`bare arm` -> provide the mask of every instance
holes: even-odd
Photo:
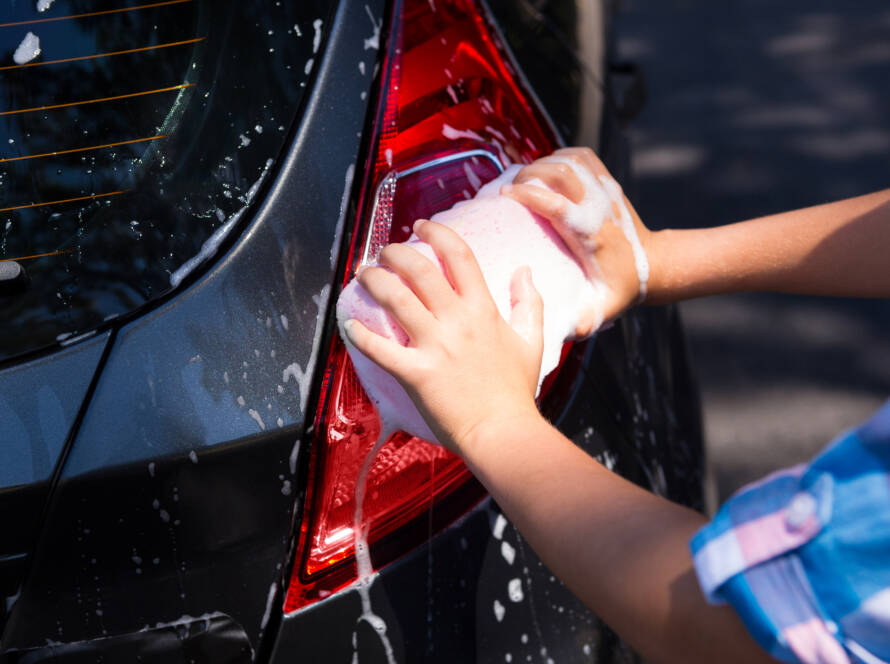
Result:
[[[890,297],[890,193],[889,189],[864,196],[713,228],[689,230],[668,230],[652,233],[649,242],[649,255],[652,262],[649,302],[661,303],[720,293],[744,291],[766,291],[821,295],[864,297]]]
[[[513,282],[514,306],[510,325],[500,316],[469,248],[452,230],[430,221],[414,227],[419,236],[432,246],[453,281],[453,286],[424,256],[406,246],[392,245],[381,254],[381,262],[392,272],[374,267],[359,272],[358,279],[371,295],[398,320],[411,339],[407,347],[373,333],[356,320],[346,324],[345,332],[358,349],[396,377],[412,398],[440,441],[461,455],[541,557],[578,597],[650,661],[681,664],[772,661],[753,641],[732,609],[711,607],[705,601],[692,569],[688,540],[705,521],[701,515],[657,497],[614,475],[550,426],[535,409],[534,397],[541,355],[542,301],[530,282],[528,271],[519,271]]]
[[[514,277],[514,309],[510,325],[500,317],[469,248],[453,231],[430,221],[415,227],[417,234],[434,248],[453,284],[423,256],[407,247],[392,244],[380,256],[384,269],[370,267],[357,276],[369,293],[394,316],[410,337],[407,348],[373,333],[354,320],[344,329],[356,347],[399,380],[439,439],[464,459],[548,566],[595,612],[650,661],[666,663],[755,662],[773,661],[751,638],[733,609],[707,605],[693,571],[688,539],[706,522],[703,516],[648,493],[602,467],[543,420],[534,407],[534,396],[541,355],[541,302],[526,272]],[[890,281],[886,277],[890,253],[890,196],[888,192],[714,229],[650,233],[630,207],[634,226],[649,259],[649,302],[663,302],[730,291],[767,290],[834,295],[890,296]],[[614,223],[594,224],[595,234],[585,234],[566,212],[585,198],[584,185],[565,164],[542,161],[525,168],[505,192],[550,220],[587,271],[603,279],[608,291],[594,320],[615,317],[636,300],[641,280],[626,236]],[[560,150],[598,177],[609,177],[603,166],[589,150]]]
[[[519,421],[487,430],[459,446],[466,462],[549,568],[598,615],[650,663],[752,663],[774,661],[755,643],[732,608],[707,605],[694,573],[688,543],[695,531],[707,522],[702,515],[658,497],[610,472],[539,417],[536,421]]]
[[[688,230],[648,231],[626,197],[624,201],[650,263],[647,303],[659,304],[708,295],[745,291],[767,291],[817,295],[867,297],[890,297],[890,189],[868,195],[718,227]],[[608,286],[609,295],[604,304],[603,318],[613,318],[637,300],[639,285],[629,244],[615,224],[605,222],[590,235],[571,221],[578,215],[576,208],[586,195],[585,187],[574,171],[548,157],[523,168],[503,192],[549,220],[581,263]],[[557,151],[556,157],[570,160],[597,178],[612,179],[608,172],[593,152],[585,148],[569,148]]]

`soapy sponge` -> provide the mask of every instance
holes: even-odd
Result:
[[[431,220],[451,227],[467,242],[476,257],[498,310],[507,321],[511,318],[510,281],[517,269],[526,265],[530,267],[534,283],[544,302],[544,348],[539,384],[558,364],[562,344],[574,333],[583,312],[601,306],[603,285],[589,279],[549,223],[512,199],[499,195],[500,187],[511,182],[519,169],[518,165],[509,168],[499,177],[481,188],[472,200],[460,202],[450,209],[432,216]],[[343,334],[343,324],[352,317],[360,321],[372,331],[407,345],[408,337],[392,317],[375,302],[358,282],[354,280],[343,291],[337,303],[337,318],[340,331],[361,382],[381,418],[384,432],[403,431],[433,442],[435,438],[408,396],[395,379],[358,351]],[[412,235],[407,244],[439,264],[430,246]]]

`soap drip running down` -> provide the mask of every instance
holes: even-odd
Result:
[[[385,621],[378,615],[373,612],[370,595],[371,586],[376,578],[371,561],[367,538],[368,532],[367,525],[363,525],[363,505],[368,474],[374,459],[384,444],[395,431],[383,427],[377,441],[364,459],[357,478],[355,493],[355,509],[353,529],[353,537],[357,572],[356,587],[361,600],[362,612],[358,620],[367,622],[374,630],[383,645],[388,664],[396,664],[391,643],[387,635],[387,627]]]
[[[473,250],[500,313],[508,321],[511,308],[510,283],[516,270],[526,264],[531,268],[534,282],[544,301],[544,350],[538,385],[558,365],[562,344],[573,335],[583,313],[593,307],[597,312],[597,327],[601,322],[605,285],[595,279],[589,279],[550,224],[515,201],[499,194],[500,187],[511,182],[521,166],[515,165],[480,189],[472,200],[460,202],[447,211],[433,215],[431,219],[456,230]],[[395,660],[385,621],[372,610],[370,588],[377,577],[372,565],[363,514],[367,478],[374,459],[391,434],[400,430],[430,441],[436,440],[408,396],[393,378],[357,350],[343,333],[343,324],[352,317],[360,320],[371,330],[407,345],[408,337],[398,324],[374,301],[357,281],[353,280],[344,290],[337,302],[337,318],[340,332],[362,385],[377,409],[381,422],[380,436],[363,461],[356,483],[353,537],[357,571],[356,589],[361,598],[362,612],[358,620],[367,622],[379,637],[389,663],[394,664]],[[582,180],[588,193],[571,222],[597,229],[612,216],[613,204],[621,216],[615,222],[622,228],[634,248],[641,289],[643,293],[649,269],[644,256],[637,253],[638,239],[617,183],[607,178],[596,180],[588,173]],[[406,243],[440,265],[431,247],[412,234]]]

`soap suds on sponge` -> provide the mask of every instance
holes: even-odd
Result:
[[[511,182],[522,166],[513,165],[497,178],[479,189],[475,197],[430,217],[434,221],[451,227],[466,241],[474,253],[499,312],[506,320],[510,320],[511,306],[510,284],[517,269],[526,265],[531,269],[533,281],[544,302],[544,349],[538,384],[558,365],[562,344],[573,335],[582,316],[592,308],[598,312],[597,325],[602,322],[603,299],[606,292],[603,282],[588,277],[551,225],[512,199],[499,195],[500,187]],[[392,317],[375,302],[357,281],[353,280],[344,290],[337,302],[337,317],[339,329],[360,380],[381,417],[381,431],[378,439],[363,461],[356,481],[353,532],[357,572],[356,589],[361,599],[362,611],[359,619],[370,625],[379,638],[388,662],[394,663],[394,653],[384,620],[371,607],[370,588],[376,578],[371,561],[363,510],[367,477],[374,458],[391,434],[399,430],[434,442],[436,438],[397,381],[356,349],[342,331],[347,320],[358,319],[372,331],[408,345],[408,337]],[[639,242],[617,184],[609,178],[597,180],[588,174],[584,182],[587,193],[583,206],[571,222],[597,229],[612,216],[613,203],[622,216],[614,222],[622,227],[632,244]],[[412,234],[406,243],[442,267],[431,247]],[[508,597],[513,602],[522,602],[524,595],[521,580],[515,577],[508,584]],[[507,563],[513,565],[516,549],[502,540],[501,553]],[[494,538],[502,539],[507,522],[500,514],[493,527]],[[493,609],[497,621],[503,620],[506,608],[495,599]],[[635,246],[634,250],[642,293],[646,280]]]
[[[521,166],[515,164],[494,180],[483,186],[472,200],[460,202],[450,209],[431,216],[432,220],[451,227],[468,243],[481,267],[488,288],[501,315],[508,321],[511,313],[510,282],[517,269],[526,265],[530,267],[534,284],[544,300],[544,349],[538,385],[558,364],[563,343],[573,335],[583,312],[598,311],[597,324],[601,323],[606,287],[599,279],[589,279],[550,224],[515,201],[499,194],[500,187],[511,182]],[[359,352],[343,335],[343,324],[350,318],[358,319],[373,331],[407,346],[408,338],[404,331],[368,294],[354,279],[343,291],[337,303],[337,317],[341,333],[362,385],[377,408],[385,429],[398,430],[432,441],[436,439],[401,386],[387,373]],[[589,193],[572,222],[595,229],[612,216],[613,191],[621,187],[596,180],[588,173],[584,185]],[[413,234],[406,243],[439,265],[432,248]]]

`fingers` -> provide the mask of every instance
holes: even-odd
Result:
[[[534,286],[530,268],[526,266],[517,270],[514,274],[511,281],[511,312],[510,325],[519,336],[523,338],[536,353],[539,360],[543,349],[543,299]]]
[[[581,313],[573,336],[577,339],[587,338],[599,329],[602,323],[603,315],[599,309],[591,307]]]
[[[411,340],[415,342],[423,338],[424,333],[434,320],[433,316],[417,297],[396,274],[379,267],[368,267],[359,272],[356,278],[372,298],[398,322],[408,335]]]
[[[566,197],[575,203],[579,203],[584,199],[585,193],[584,186],[568,163],[560,162],[547,162],[539,161],[521,169],[513,180],[513,185],[524,184],[536,179],[544,183],[549,189]]]
[[[453,229],[434,222],[419,220],[414,227],[414,231],[419,238],[430,245],[444,266],[447,275],[458,294],[463,296],[484,297],[491,298],[481,270],[472,251],[465,241]]]
[[[613,178],[611,174],[602,162],[590,148],[582,147],[573,147],[569,148],[565,148],[555,151],[552,156],[557,156],[571,159],[586,168],[601,182],[604,177],[610,181],[614,182],[620,194],[619,198],[624,200],[627,205],[629,203],[624,195],[619,183]],[[621,211],[615,202],[612,206],[613,219],[620,218]],[[546,163],[547,157],[540,160]]]
[[[604,164],[602,162],[590,148],[582,147],[561,148],[553,153],[554,156],[568,157],[585,167],[592,173],[597,176],[611,176]]]
[[[504,194],[515,200],[533,212],[549,220],[553,228],[579,262],[587,275],[592,276],[595,272],[593,268],[593,258],[596,247],[594,238],[589,238],[578,232],[567,222],[568,202],[565,197],[537,186],[524,184],[506,187],[502,190]]]
[[[344,324],[344,332],[349,342],[353,344],[359,351],[389,373],[397,377],[403,373],[406,367],[410,367],[412,363],[410,359],[410,349],[402,346],[394,340],[381,336],[369,330],[366,326],[356,319],[349,319]]]
[[[565,218],[568,207],[568,201],[566,197],[542,187],[528,184],[515,184],[506,186],[501,190],[503,194],[515,200],[533,212],[551,221],[561,221]]]
[[[456,296],[451,286],[438,267],[434,263],[414,249],[404,244],[390,244],[381,251],[378,260],[379,264],[390,269],[400,277],[410,288],[424,305],[434,314],[444,310],[454,303]]]

